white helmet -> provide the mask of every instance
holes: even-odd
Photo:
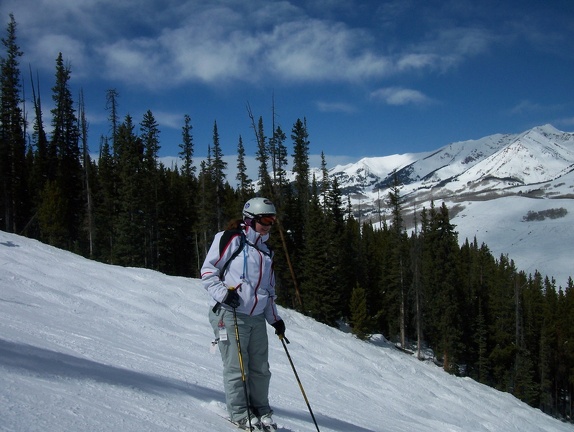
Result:
[[[243,216],[246,218],[254,219],[258,216],[265,215],[276,215],[276,209],[273,203],[267,198],[258,197],[251,199],[246,202],[243,208]]]

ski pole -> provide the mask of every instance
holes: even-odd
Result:
[[[300,379],[294,365],[286,345],[286,342],[289,343],[289,340],[283,335],[279,335],[279,339],[281,340],[282,344],[287,356],[292,368],[297,381],[311,416],[318,432],[320,432],[318,425],[305,392]]]
[[[254,430],[253,429],[251,422],[250,402],[247,388],[246,377],[243,360],[240,342],[239,332],[237,318],[236,308],[233,308],[233,315],[236,339],[238,352],[238,356],[241,374],[243,385],[247,411],[247,416],[250,430]]]

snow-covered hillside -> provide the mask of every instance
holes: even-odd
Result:
[[[409,154],[363,159],[357,163],[334,167],[329,174],[337,178],[342,191],[350,196],[357,217],[377,223],[389,215],[390,209],[384,204],[395,175],[401,185],[407,229],[412,229],[412,213],[431,206],[432,200],[438,208],[444,201],[451,210],[451,220],[459,234],[459,243],[477,238],[479,244],[486,243],[496,258],[503,254],[514,260],[518,269],[532,274],[537,270],[544,276],[554,277],[558,285],[566,286],[569,276],[573,276],[574,260],[570,256],[566,245],[574,243],[574,232],[571,228],[574,222],[574,133],[562,132],[550,125],[545,125],[517,134],[498,134],[475,140],[451,143],[431,153]],[[542,213],[564,208],[561,218],[524,221],[529,212]]]
[[[210,355],[209,350],[213,335],[207,320],[207,297],[198,280],[167,276],[149,270],[117,267],[94,262],[29,239],[0,231],[0,431],[102,431],[143,432],[176,431],[205,432],[237,430],[217,415],[224,407],[220,355]],[[572,426],[547,416],[512,397],[470,380],[447,375],[431,363],[421,362],[398,351],[379,337],[367,343],[289,310],[281,309],[291,343],[288,347],[322,432],[408,432],[412,431],[489,432],[572,432]],[[269,327],[272,372],[271,401],[282,431],[316,431],[281,344]]]

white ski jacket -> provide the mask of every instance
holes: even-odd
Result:
[[[240,297],[240,306],[235,310],[239,313],[250,315],[259,315],[264,313],[268,323],[272,324],[280,320],[275,303],[275,278],[273,270],[273,253],[264,242],[268,240],[269,235],[262,236],[250,227],[244,227],[245,241],[244,246],[237,256],[230,261],[222,276],[221,271],[234,254],[241,246],[242,236],[239,231],[224,231],[217,233],[204,261],[201,271],[201,277],[203,285],[212,298],[211,306],[220,303],[223,308],[231,310],[229,306],[223,303],[227,295],[229,287],[235,287]]]

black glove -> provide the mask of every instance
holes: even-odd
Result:
[[[284,337],[284,334],[286,329],[285,324],[283,320],[278,320],[278,321],[272,324],[271,324],[275,329],[275,334],[279,336],[280,338]]]
[[[236,290],[237,289],[233,289],[229,288],[228,291],[227,295],[223,302],[224,303],[235,309],[236,308],[240,306],[240,297]]]

